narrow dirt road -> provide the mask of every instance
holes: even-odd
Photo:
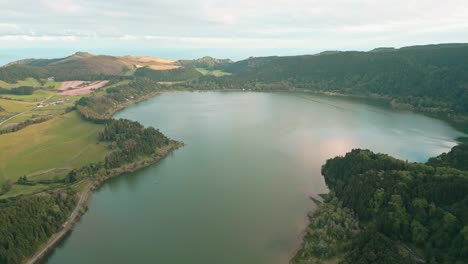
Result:
[[[78,216],[86,197],[91,190],[93,183],[90,183],[82,193],[81,192],[80,198],[75,208],[63,227],[61,231],[53,235],[49,240],[46,245],[45,245],[29,259],[26,263],[31,264],[35,263],[42,258],[45,253],[57,243],[68,231],[71,228],[74,221]]]

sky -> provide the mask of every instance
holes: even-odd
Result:
[[[314,53],[326,50],[369,50],[376,47],[398,47],[412,45],[436,43],[468,42],[468,0],[394,0],[390,1],[372,0],[240,0],[233,1],[203,0],[6,0],[0,0],[0,62],[23,56],[51,57],[64,55],[78,51],[85,51],[118,55],[126,54],[159,56],[175,59],[208,55],[225,58],[242,59],[250,56],[283,55]]]

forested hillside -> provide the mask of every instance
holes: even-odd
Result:
[[[0,263],[23,263],[27,257],[33,254],[39,246],[46,242],[50,236],[59,230],[73,209],[77,200],[74,192],[67,189],[57,191],[45,192],[40,194],[9,199],[0,201]]]
[[[468,171],[468,144],[461,144],[453,147],[451,151],[447,153],[444,153],[436,157],[429,159],[428,164],[437,167],[451,167],[456,168],[462,170]]]
[[[206,83],[215,82],[222,87],[232,87],[256,89],[301,89],[317,91],[334,92],[366,96],[373,95],[384,96],[394,99],[393,103],[395,107],[413,109],[433,113],[450,115],[462,113],[468,113],[468,71],[468,44],[447,44],[409,47],[398,49],[375,50],[370,52],[337,52],[314,55],[279,57],[269,57],[251,58],[228,65],[222,69],[233,75],[215,79],[205,80]]]
[[[436,160],[442,160],[444,163],[435,163],[432,158],[428,164],[408,163],[383,154],[376,154],[367,150],[354,150],[344,156],[328,160],[322,169],[326,184],[339,201],[339,205],[351,210],[360,223],[361,232],[349,243],[347,248],[338,251],[346,263],[411,263],[410,259],[417,262],[423,259],[428,263],[466,263],[468,259],[468,172],[449,167],[460,164],[460,149],[466,150],[466,145],[461,145]],[[307,259],[307,254],[320,258],[318,254],[306,250],[298,260]],[[323,240],[330,236],[325,234]],[[342,216],[348,219],[353,216]],[[394,262],[388,259],[399,260]]]
[[[30,66],[22,65],[18,65],[13,65],[4,67],[0,67],[0,80],[6,82],[11,83],[15,83],[20,80],[23,80],[30,77],[38,79],[47,77],[48,73],[47,69],[39,67]]]

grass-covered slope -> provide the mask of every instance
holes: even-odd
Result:
[[[70,170],[99,160],[103,160],[108,150],[106,148],[104,144],[98,144],[98,134],[105,126],[83,121],[77,112],[71,112],[62,116],[58,116],[51,120],[25,128],[19,131],[12,133],[0,135],[0,181],[1,184],[8,180],[15,182],[23,175],[32,176],[41,172],[56,169],[61,169]]]

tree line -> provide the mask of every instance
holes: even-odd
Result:
[[[22,95],[29,95],[33,94],[34,90],[34,87],[26,86],[19,86],[21,87],[17,87],[9,89],[4,88],[0,88],[0,94],[5,94]]]

